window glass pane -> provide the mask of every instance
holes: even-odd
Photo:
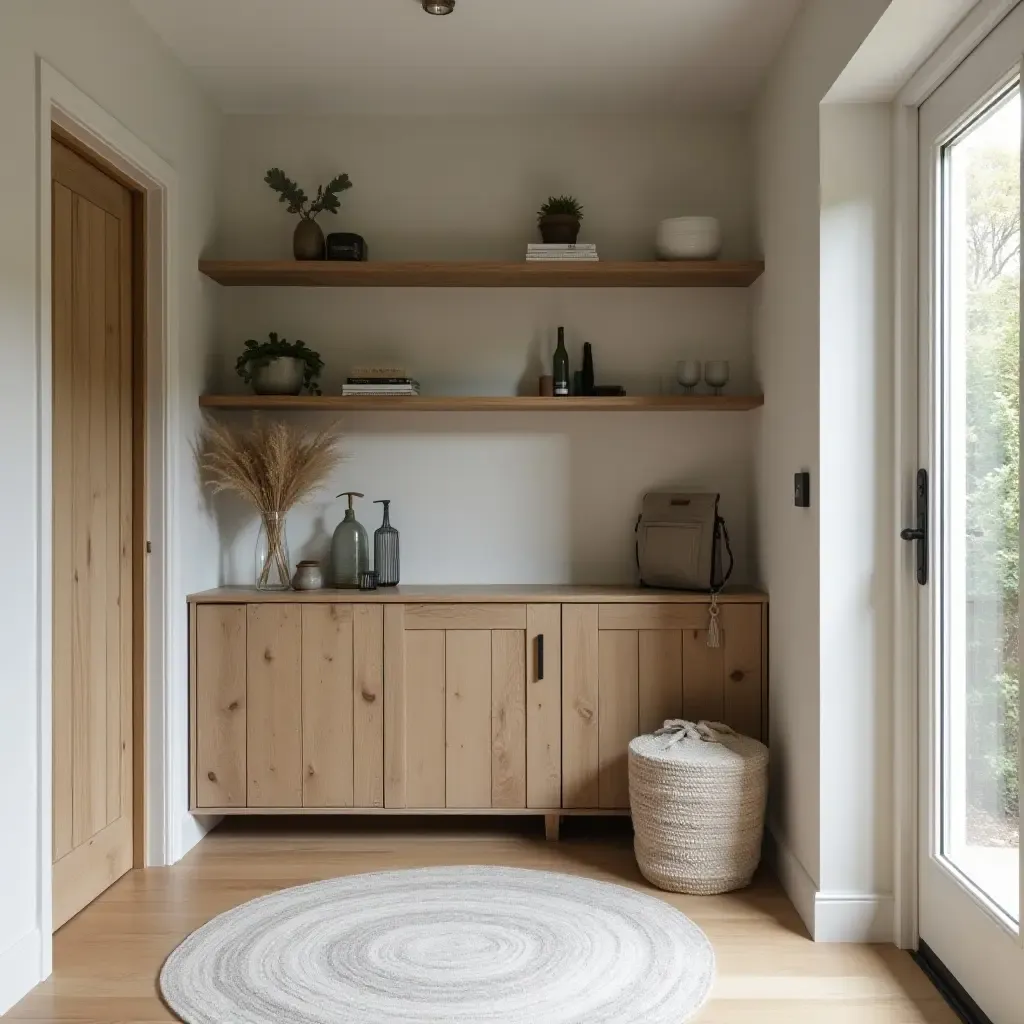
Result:
[[[980,891],[1014,920],[1019,919],[1019,730],[1020,700],[1018,623],[1019,532],[1020,256],[1020,86],[1004,95],[944,149],[943,167],[945,464],[946,468],[944,582],[946,648],[943,686],[942,855]]]

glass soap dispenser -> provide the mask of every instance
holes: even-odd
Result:
[[[374,566],[377,573],[379,586],[396,586],[399,582],[400,565],[399,556],[399,533],[390,523],[389,513],[390,499],[374,501],[384,506],[382,526],[374,532]]]
[[[348,506],[344,518],[334,531],[331,550],[332,581],[335,588],[358,588],[360,584],[361,574],[369,569],[369,547],[367,532],[354,516],[353,499],[365,497],[361,492],[343,492],[336,497],[348,497]]]

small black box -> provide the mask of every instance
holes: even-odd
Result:
[[[368,247],[363,237],[357,234],[344,232],[328,234],[326,238],[326,259],[338,261],[366,261],[368,257]]]
[[[810,476],[809,472],[803,471],[795,474],[794,479],[794,503],[796,507],[809,508],[811,504],[810,487]]]

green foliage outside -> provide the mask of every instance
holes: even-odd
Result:
[[[974,634],[968,636],[969,679],[967,717],[967,781],[969,806],[1000,818],[1017,820],[1019,807],[1018,744],[1020,721],[1019,580],[1019,476],[1020,312],[1019,289],[1020,226],[1020,175],[1016,152],[994,148],[971,153],[967,182],[968,228],[967,367],[967,600],[973,603]]]

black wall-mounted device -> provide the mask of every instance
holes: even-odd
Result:
[[[794,474],[794,506],[802,508],[809,508],[811,505],[810,482],[810,473],[805,471]]]
[[[368,247],[363,237],[357,234],[344,232],[328,234],[326,240],[326,256],[327,260],[360,262],[368,260]]]

